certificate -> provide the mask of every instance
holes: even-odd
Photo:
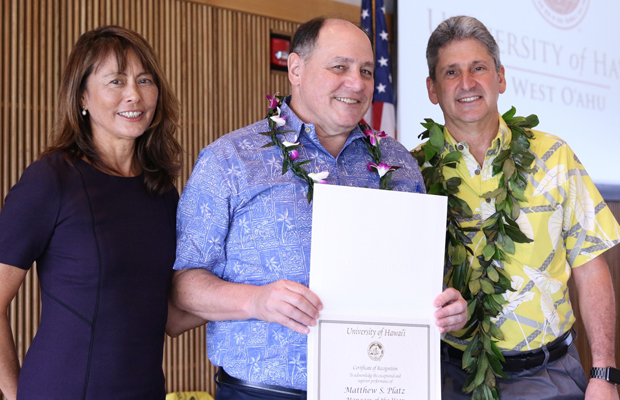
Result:
[[[315,185],[313,203],[313,221],[310,287],[322,300],[324,307],[316,327],[311,328],[308,338],[308,400],[383,400],[440,399],[440,334],[435,325],[433,301],[442,290],[447,197],[328,185]]]

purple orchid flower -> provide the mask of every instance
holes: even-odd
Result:
[[[292,142],[290,142],[285,140],[281,143],[285,146],[285,150],[291,147],[300,146],[300,143],[296,141]],[[295,160],[299,155],[298,151],[295,149],[291,149],[293,150],[288,151],[289,156],[291,160]]]
[[[285,147],[299,146],[300,144],[300,143],[296,141],[292,142],[286,141],[288,140],[283,140],[282,143]]]
[[[323,184],[327,183],[325,179],[329,176],[329,172],[325,170],[317,173],[309,173],[308,176],[316,183]]]
[[[279,107],[275,107],[277,108],[277,114],[270,117],[276,124],[278,128],[279,127],[284,126],[286,122],[285,120],[285,116],[281,116],[280,113],[281,113]]]
[[[384,131],[379,132],[372,129],[367,129],[362,132],[364,133],[366,137],[368,137],[370,141],[373,146],[377,146],[378,141],[379,143],[380,138],[384,138],[388,136]]]
[[[378,164],[378,165],[370,161],[367,165],[368,170],[377,172],[379,174],[380,178],[384,176],[387,172],[394,171],[399,168],[395,166],[391,166],[387,164],[382,162]]]
[[[276,97],[277,93],[276,92],[273,96],[269,95],[266,95],[266,99],[267,98],[269,102],[269,106],[268,109],[273,109],[277,108],[278,100]]]

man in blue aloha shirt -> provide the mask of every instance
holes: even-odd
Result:
[[[290,171],[282,175],[282,154],[278,146],[264,147],[272,139],[259,133],[271,130],[264,120],[225,135],[201,151],[179,203],[177,228],[178,242],[172,293],[172,303],[191,315],[210,321],[207,326],[207,352],[212,363],[219,367],[217,399],[305,399],[307,373],[306,362],[308,326],[314,326],[323,306],[319,298],[308,289],[309,278],[312,206],[307,199],[308,184]],[[280,105],[281,129],[292,131],[278,136],[283,142],[300,143],[298,161],[310,160],[304,167],[310,173],[328,171],[327,184],[379,188],[379,175],[366,167],[372,159],[364,143],[364,134],[358,125],[372,101],[374,81],[374,59],[371,44],[364,32],[351,23],[341,20],[318,18],[300,26],[294,37],[288,63],[292,94]],[[380,140],[383,163],[401,167],[392,174],[391,186],[397,191],[424,192],[424,185],[419,169],[407,150],[391,137]],[[466,303],[456,290],[449,289],[435,299],[437,324],[442,332],[457,330],[464,325],[467,316]]]

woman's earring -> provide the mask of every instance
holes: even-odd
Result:
[[[82,113],[83,116],[86,116],[87,114],[87,110],[84,108],[83,108],[81,113]]]

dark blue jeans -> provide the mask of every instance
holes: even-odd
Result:
[[[218,382],[217,385],[218,389],[214,400],[306,400],[306,395],[297,396],[293,395],[280,394],[263,390],[258,390],[250,388],[238,386],[234,386],[226,384],[222,384]]]
[[[307,400],[306,392],[300,395],[293,394],[279,393],[272,391],[232,384],[219,382],[217,378],[221,369],[219,369],[214,378],[217,386],[217,390],[215,400]]]

